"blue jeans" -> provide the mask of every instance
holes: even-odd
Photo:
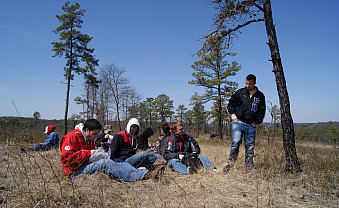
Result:
[[[88,163],[79,167],[79,168],[72,176],[73,179],[80,177],[84,174],[91,174],[101,172],[109,176],[110,178],[117,179],[128,182],[133,182],[138,180],[142,180],[144,176],[148,171],[148,170],[141,169],[137,169],[125,162],[116,162],[110,159],[102,159],[92,163]]]
[[[245,163],[247,167],[252,168],[254,167],[253,159],[254,155],[254,151],[256,134],[256,128],[251,125],[238,120],[238,122],[232,122],[232,134],[231,141],[232,141],[229,159],[230,162],[235,162],[237,158],[239,151],[239,147],[242,142],[242,138],[244,135],[245,147]]]
[[[167,166],[168,168],[172,168],[173,169],[177,172],[184,174],[189,174],[187,166],[183,165],[180,160],[176,158],[173,159],[169,160]],[[204,169],[212,168],[216,168],[212,165],[212,162],[207,158],[209,157],[203,156],[199,156],[199,158],[203,165]]]
[[[158,159],[163,159],[163,158],[160,154],[156,153],[155,153],[153,148],[150,148],[145,151],[148,153],[153,153],[156,157]]]
[[[33,151],[48,150],[49,150],[51,149],[49,145],[45,145],[44,143],[40,143],[38,144],[37,144],[34,146],[30,148],[26,149],[26,152]]]
[[[146,167],[147,168],[151,167],[156,160],[157,158],[155,154],[153,153],[140,152],[126,159],[125,162],[129,163],[130,164],[136,168],[142,167]]]

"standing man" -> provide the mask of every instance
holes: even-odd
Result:
[[[102,159],[92,162],[91,157],[96,153],[94,142],[98,135],[101,129],[101,125],[99,121],[95,119],[87,119],[84,125],[77,125],[75,130],[71,131],[62,138],[60,142],[61,157],[60,160],[65,174],[70,176],[74,179],[84,174],[91,174],[101,172],[115,179],[119,179],[125,181],[132,181],[155,178],[163,171],[164,167],[159,167],[152,171],[137,169],[125,162],[117,162],[110,159]]]
[[[231,116],[232,120],[232,135],[231,139],[232,143],[229,158],[229,163],[224,167],[224,171],[228,171],[237,158],[240,144],[241,144],[243,135],[244,135],[245,146],[246,150],[245,155],[245,164],[249,169],[254,168],[254,164],[253,160],[255,143],[256,133],[256,125],[262,123],[265,115],[266,106],[265,103],[265,97],[263,93],[256,87],[256,76],[250,73],[246,78],[246,87],[240,89],[235,92],[231,97],[227,106],[228,112]]]

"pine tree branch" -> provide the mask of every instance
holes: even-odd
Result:
[[[238,27],[232,28],[226,31],[222,31],[221,33],[222,37],[224,37],[232,33],[233,32],[237,31],[237,30],[246,26],[250,24],[255,22],[259,22],[264,21],[264,18],[259,18],[261,19],[255,19],[248,21],[243,24],[236,26]]]

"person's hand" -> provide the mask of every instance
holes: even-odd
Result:
[[[234,122],[238,122],[237,116],[235,114],[231,114],[232,121]]]
[[[92,155],[98,150],[91,150],[91,155]]]
[[[179,159],[182,160],[184,156],[185,155],[179,154]]]

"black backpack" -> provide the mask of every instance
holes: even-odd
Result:
[[[181,162],[189,168],[198,169],[202,167],[203,165],[198,156],[196,153],[186,153],[181,161]]]

